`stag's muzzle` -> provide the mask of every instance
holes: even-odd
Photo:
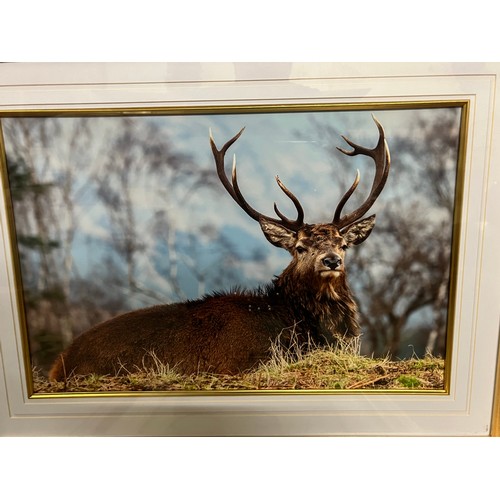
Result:
[[[330,254],[324,257],[323,257],[321,261],[324,266],[333,271],[334,270],[338,269],[342,264],[342,258],[336,254]]]

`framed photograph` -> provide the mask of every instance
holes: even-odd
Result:
[[[261,66],[250,64],[198,64],[199,76],[193,79],[190,64],[136,64],[131,81],[114,64],[5,64],[0,102],[1,222],[2,251],[0,260],[2,397],[1,431],[10,435],[497,435],[499,423],[495,396],[499,326],[498,241],[494,214],[498,208],[498,124],[494,120],[497,65],[469,65],[466,74],[454,74],[452,66],[345,65],[311,64]]]

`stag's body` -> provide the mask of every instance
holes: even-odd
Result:
[[[389,171],[390,159],[382,128],[378,122],[380,137],[376,149],[369,150],[346,140],[355,150],[342,152],[349,155],[362,154],[370,156],[375,160],[377,169],[371,193],[363,206],[341,218],[342,209],[359,182],[359,176],[338,204],[333,221],[325,224],[306,224],[303,220],[303,210],[295,196],[277,179],[279,186],[294,203],[298,214],[295,220],[288,219],[275,208],[280,220],[264,216],[249,206],[239,191],[234,163],[231,183],[224,174],[224,154],[242,133],[237,134],[219,151],[211,139],[218,174],[225,188],[246,213],[259,222],[268,241],[290,252],[292,259],[287,268],[267,286],[253,291],[238,290],[210,295],[198,300],[175,304],[156,306],[124,314],[96,326],[79,336],[58,358],[50,371],[49,378],[60,381],[73,374],[113,374],[153,367],[158,361],[181,373],[206,372],[232,374],[250,369],[269,358],[272,343],[303,345],[331,345],[358,337],[360,333],[356,304],[347,283],[343,257],[347,248],[360,243],[368,237],[374,225],[375,216],[360,219],[374,202],[384,185]]]
[[[182,303],[156,306],[124,314],[94,327],[77,338],[70,347],[56,362],[49,376],[60,381],[70,374],[113,374],[154,367],[157,359],[181,373],[204,372],[234,374],[251,368],[269,358],[271,342],[278,342],[286,347],[294,343],[305,345],[310,342],[316,345],[334,344],[337,338],[354,338],[360,333],[356,318],[356,307],[343,276],[338,282],[334,298],[327,289],[318,297],[310,297],[309,287],[297,288],[294,277],[284,274],[264,288],[253,291],[236,290]],[[307,306],[313,301],[314,310]]]

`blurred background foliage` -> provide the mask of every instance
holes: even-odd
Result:
[[[351,184],[357,167],[362,173],[360,192],[350,203],[359,203],[371,183],[373,168],[368,161],[343,156],[336,150],[342,133],[357,143],[373,147],[378,135],[368,112],[322,112],[229,115],[96,117],[27,117],[2,119],[9,182],[13,207],[32,363],[43,371],[73,338],[96,323],[135,308],[199,297],[208,292],[237,286],[252,287],[268,282],[287,265],[288,255],[268,244],[256,224],[237,207],[219,184],[208,142],[208,127],[212,128],[219,146],[245,124],[248,128],[232,150],[237,152],[241,187],[252,205],[269,214],[275,198],[286,213],[288,207],[272,181],[276,173],[302,201],[308,222],[329,221],[342,192]],[[376,111],[385,128],[393,161],[387,186],[371,212],[378,214],[375,231],[363,245],[350,251],[347,265],[349,280],[359,303],[363,333],[362,353],[400,358],[427,353],[445,356],[447,318],[460,125],[460,108],[425,109]]]

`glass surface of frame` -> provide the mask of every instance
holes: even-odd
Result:
[[[113,117],[99,112],[23,114],[2,117],[6,175],[9,185],[19,287],[26,331],[26,361],[33,395],[156,390],[166,394],[208,391],[299,391],[378,390],[447,392],[447,343],[451,342],[452,322],[448,315],[455,279],[452,272],[454,225],[459,229],[460,217],[454,202],[462,197],[461,138],[465,133],[467,110],[465,103],[418,103],[413,106],[311,107],[216,110],[191,109],[182,114],[169,110],[121,112]],[[229,332],[230,343],[204,347],[197,364],[184,366],[183,354],[163,353],[161,343],[178,334],[168,328],[155,334],[165,338],[151,341],[143,334],[179,311],[159,310],[151,328],[143,324],[122,327],[121,338],[130,335],[138,356],[130,357],[125,340],[104,369],[91,361],[88,369],[79,371],[83,358],[71,366],[68,358],[58,382],[48,379],[49,370],[64,350],[85,331],[122,314],[162,304],[203,302],[204,316],[220,307],[221,313],[263,323],[275,315],[264,287],[290,264],[290,253],[269,245],[258,224],[226,196],[218,179],[208,139],[209,129],[220,145],[244,127],[246,131],[231,149],[238,153],[239,183],[251,205],[266,213],[280,194],[272,178],[278,173],[304,206],[307,223],[331,223],[334,209],[360,170],[362,180],[344,210],[351,213],[368,197],[376,166],[370,156],[350,157],[341,153],[342,136],[372,149],[379,137],[371,112],[383,126],[392,161],[386,185],[369,214],[378,213],[376,228],[365,243],[346,252],[346,275],[359,309],[362,336],[351,339],[345,334],[340,346],[316,333],[314,325],[307,328],[308,343],[299,337],[300,323],[315,322],[296,310],[278,324],[240,338],[237,328]],[[263,344],[261,357],[248,365],[223,363],[203,366],[202,358],[228,357],[233,341],[244,354],[257,341]],[[228,317],[220,327],[213,319],[195,328],[191,349],[221,335],[221,329],[234,318]],[[231,303],[235,288],[251,314],[233,309]],[[321,300],[317,289],[306,308],[313,310]],[[303,277],[298,274],[292,286],[300,288]],[[292,250],[293,262],[303,263]],[[103,357],[104,344],[95,356]],[[348,300],[335,297],[334,303]]]
[[[435,67],[390,65],[345,65],[274,65],[272,73],[253,65],[200,65],[201,74],[186,81],[184,65],[138,65],[133,82],[110,65],[73,66],[57,65],[42,73],[5,64],[0,104],[2,174],[0,289],[2,434],[161,435],[485,435],[499,431],[493,403],[498,336],[497,231],[498,181],[495,65],[471,67],[458,75],[449,64]],[[47,381],[47,373],[66,345],[87,337],[80,333],[109,318],[156,304],[191,304],[235,287],[253,289],[273,281],[303,249],[304,239],[284,251],[284,237],[261,230],[256,212],[283,221],[302,218],[292,191],[304,209],[306,223],[330,223],[342,194],[349,191],[358,170],[361,181],[341,212],[350,214],[368,195],[374,175],[374,162],[363,155],[347,156],[336,148],[364,148],[375,147],[379,132],[371,114],[382,124],[391,154],[391,169],[385,186],[365,216],[378,215],[369,238],[360,226],[349,235],[342,261],[358,307],[362,333],[359,342],[332,347],[312,338],[297,345],[293,336],[301,327],[290,329],[285,344],[272,343],[247,373],[221,375],[204,367],[179,376],[173,359],[166,361],[151,348],[132,367],[120,358],[110,374],[82,375],[71,369],[59,382]],[[225,171],[230,180],[234,152],[242,195],[230,194],[217,177],[209,140],[209,128],[219,148],[243,127],[243,132],[226,154]],[[216,323],[228,320],[206,309]],[[277,174],[286,187],[281,189],[274,179]]]

